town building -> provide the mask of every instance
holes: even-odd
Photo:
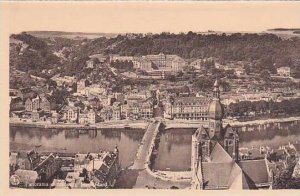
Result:
[[[53,153],[50,153],[47,157],[38,164],[33,170],[37,172],[40,179],[43,181],[49,180],[52,177],[58,172],[61,166],[61,160],[56,157]]]
[[[35,110],[31,112],[31,116],[32,122],[45,121],[46,119],[46,117],[44,111],[40,110],[39,111]]]
[[[75,77],[68,76],[60,77],[59,76],[59,75],[52,77],[51,79],[56,82],[57,86],[61,86],[65,85],[69,86],[76,82]]]
[[[30,99],[32,98],[27,98],[27,100],[25,102],[25,110],[28,111],[38,111],[36,110],[40,109],[40,101],[41,101],[39,96],[34,97],[36,98]]]
[[[15,97],[17,98],[12,98],[10,102],[10,111],[15,111],[22,110],[26,109],[24,107],[23,100],[19,97]]]
[[[193,61],[190,63],[190,66],[194,67],[194,68],[199,70],[203,69],[203,60],[201,59],[197,59]]]
[[[91,68],[92,69],[96,66],[99,61],[98,62],[98,58],[92,58],[87,61],[86,62],[86,68]]]
[[[49,112],[47,113],[51,112],[51,111],[56,109],[56,107],[57,107],[55,98],[50,96],[43,96],[42,98],[41,96],[40,105],[40,109],[44,111],[45,112]]]
[[[81,94],[85,94],[85,88],[86,86],[85,85],[86,81],[85,80],[81,80],[77,82],[77,93]]]
[[[36,94],[35,92],[30,89],[32,88],[25,88],[18,90],[17,95],[17,97],[19,97],[23,100],[27,100],[29,98],[33,98],[37,95]]]
[[[66,106],[63,110],[63,120],[65,120],[67,122],[72,123],[76,123],[78,120],[79,109],[77,107],[73,106]]]
[[[290,77],[291,75],[291,71],[290,67],[280,67],[278,68],[277,69],[277,73],[279,76],[286,77]]]
[[[201,120],[205,121],[207,120],[208,108],[209,99],[204,97],[177,97],[179,98],[175,98],[172,104],[171,111],[171,115],[173,119],[177,119],[194,120]]]
[[[110,55],[110,62],[123,61],[133,61],[134,59],[134,57],[132,56],[121,56],[117,54],[112,54],[114,55]]]
[[[115,120],[120,120],[121,118],[121,106],[120,102],[114,102],[112,108],[112,119]]]
[[[128,108],[127,106],[128,111],[124,113],[128,114],[127,115],[126,117],[132,119],[148,119],[153,117],[153,100],[150,98],[146,99],[131,99],[127,100],[127,102]]]
[[[79,124],[95,124],[96,122],[96,114],[94,110],[90,109],[88,109],[90,110],[86,109],[82,111],[81,110],[79,114],[79,118],[78,120]]]

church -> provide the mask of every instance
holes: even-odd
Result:
[[[208,107],[208,124],[198,128],[192,137],[192,143],[191,166],[192,176],[191,189],[211,190],[224,190],[228,189],[232,190],[251,189],[267,189],[271,188],[273,175],[269,166],[270,164],[266,158],[255,160],[240,160],[239,155],[239,136],[237,131],[229,125],[223,126],[222,121],[224,110],[220,100],[220,95],[219,82],[218,79],[214,82],[213,97]]]

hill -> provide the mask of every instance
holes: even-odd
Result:
[[[59,37],[73,39],[93,39],[101,37],[112,38],[117,36],[117,34],[111,33],[91,33],[77,32],[73,32],[55,31],[27,31],[27,33],[36,37],[43,38]]]

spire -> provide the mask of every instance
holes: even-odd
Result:
[[[217,76],[216,79],[214,83],[213,96],[214,99],[220,100],[220,96],[219,81]]]
[[[219,87],[219,81],[217,76],[216,75],[216,79],[214,83],[214,87]]]

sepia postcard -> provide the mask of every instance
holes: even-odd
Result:
[[[92,1],[18,2],[0,2],[1,62],[1,175],[1,195],[22,195],[26,194],[99,195],[188,195],[242,195],[300,195],[300,138],[300,2],[294,1],[226,1],[196,1],[114,1]]]

